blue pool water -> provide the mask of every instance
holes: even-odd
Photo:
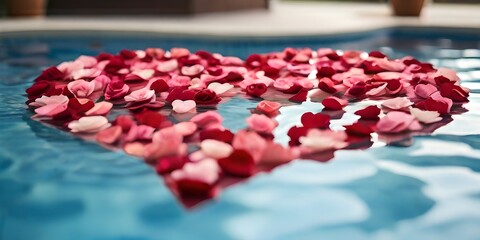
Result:
[[[397,28],[368,32],[325,37],[251,38],[217,38],[131,33],[81,32],[42,32],[0,35],[0,240],[115,239],[345,239],[480,239],[480,34],[479,30],[423,29]],[[393,57],[413,56],[436,65],[456,69],[463,81],[463,85],[471,89],[470,103],[465,105],[469,112],[453,116],[454,121],[436,131],[430,136],[417,136],[409,147],[384,146],[380,143],[367,150],[337,151],[333,160],[326,163],[310,161],[296,161],[279,167],[269,174],[260,174],[223,192],[219,198],[192,210],[186,210],[177,202],[152,169],[138,160],[118,152],[112,152],[30,119],[31,114],[24,105],[25,98],[22,94],[42,68],[85,55],[97,54],[102,51],[115,52],[125,48],[143,49],[149,47],[184,47],[194,50],[202,49],[245,58],[249,53],[278,51],[286,47],[329,47],[338,49],[381,50]],[[235,99],[219,107],[227,122],[227,127],[242,127],[244,118],[255,103]],[[289,114],[302,113],[303,109],[292,107]],[[294,116],[285,120],[286,125],[299,120]]]

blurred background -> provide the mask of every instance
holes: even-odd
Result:
[[[60,0],[0,0],[0,17],[15,16],[62,15],[149,15],[182,14],[186,15],[202,13],[230,11],[252,9],[268,9],[270,0],[179,0],[138,0],[134,1],[128,0],[104,0],[100,1],[96,0],[70,1]],[[411,10],[415,4],[427,2],[442,3],[480,3],[480,0],[375,0],[275,0],[283,2],[327,2],[356,3],[360,2],[367,3],[375,3],[384,4],[388,2],[399,2]]]

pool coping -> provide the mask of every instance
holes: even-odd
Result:
[[[437,4],[428,3],[421,17],[392,17],[388,4],[348,3],[332,3],[288,2],[272,1],[270,11],[261,10],[243,11],[231,13],[219,13],[189,16],[129,17],[56,17],[36,18],[0,19],[0,35],[11,34],[32,33],[37,34],[57,32],[88,31],[98,31],[115,33],[162,34],[181,36],[236,38],[302,37],[353,34],[395,28],[420,28],[422,32],[426,28],[447,28],[451,31],[458,30],[467,33],[478,34],[480,27],[480,17],[475,13],[480,12],[480,5],[464,4]]]

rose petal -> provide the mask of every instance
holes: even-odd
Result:
[[[193,117],[190,121],[195,123],[200,128],[205,128],[209,125],[216,124],[220,124],[223,120],[223,119],[217,112],[213,111],[206,111],[208,112],[201,113]]]
[[[404,97],[398,97],[396,98],[388,99],[382,102],[382,106],[392,110],[400,110],[405,109],[413,105],[413,102],[412,102],[408,99]]]
[[[81,117],[79,120],[70,122],[67,127],[71,129],[71,132],[88,133],[94,133],[109,127],[111,125],[108,121],[108,119],[103,116],[90,116],[86,117]]]
[[[181,113],[194,112],[196,109],[196,105],[195,101],[191,100],[181,101],[183,100],[176,100],[172,102],[172,110],[177,113]]]
[[[189,136],[196,132],[197,128],[197,126],[195,123],[191,122],[181,122],[179,123],[178,123],[173,126],[177,132],[183,136]]]
[[[201,142],[200,146],[202,151],[204,152],[207,157],[210,157],[215,159],[219,159],[227,157],[233,152],[233,148],[230,144],[224,143],[224,142],[211,139],[206,139]]]
[[[289,101],[300,103],[304,102],[305,101],[306,101],[308,95],[308,91],[307,90],[303,90],[299,92],[295,95],[289,98]]]
[[[253,175],[255,171],[255,162],[253,158],[250,153],[244,150],[235,150],[228,157],[222,158],[218,160],[219,165],[224,172],[231,174],[235,176],[243,177],[247,177]]]
[[[409,127],[413,122],[415,119],[415,117],[409,114],[402,112],[397,111],[393,111],[388,113],[377,122],[376,127],[376,128],[378,132],[387,133],[398,133],[409,129]]]
[[[234,135],[231,131],[224,129],[205,129],[200,132],[200,140],[211,139],[217,140],[220,141],[227,143],[231,143],[233,141]]]
[[[344,141],[348,138],[345,132],[334,132],[330,130],[309,129],[306,136],[302,136],[299,140],[302,147],[315,152],[319,152],[323,151],[344,148],[349,144]]]
[[[317,113],[315,114],[311,112],[305,112],[301,117],[301,122],[304,127],[309,128],[316,128],[325,129],[329,128],[330,122],[330,116],[321,113]]]
[[[160,62],[158,65],[157,69],[158,71],[166,73],[174,71],[178,69],[178,63],[176,59],[172,59],[164,62]]]
[[[118,126],[112,126],[97,133],[96,138],[96,140],[102,143],[108,144],[112,144],[118,141],[119,140],[122,133],[122,127]]]
[[[282,106],[282,104],[277,102],[273,102],[265,100],[262,101],[257,104],[256,109],[264,114],[271,115],[277,112]]]
[[[160,174],[163,174],[171,172],[175,170],[180,169],[190,160],[187,156],[167,156],[169,157],[165,157],[158,159],[154,169]]]
[[[133,142],[131,143],[126,143],[123,148],[124,152],[130,155],[138,157],[142,157],[144,154],[145,147],[144,144],[137,142]]]
[[[380,118],[378,117],[381,111],[381,109],[376,106],[369,106],[365,108],[355,111],[354,115],[355,114],[361,117],[360,118],[360,119],[365,120],[377,120]]]
[[[220,168],[215,160],[211,159],[206,159],[201,161],[193,163],[186,163],[182,169],[176,170],[172,172],[171,177],[176,180],[186,179],[197,180],[209,184],[213,184],[218,180],[219,176]]]
[[[145,125],[135,125],[130,128],[130,129],[125,138],[125,141],[129,142],[145,140],[151,140],[153,136],[153,132],[155,131],[155,128]]]
[[[203,72],[204,68],[202,65],[198,64],[191,66],[183,66],[181,70],[181,73],[186,76],[196,76]]]
[[[240,130],[240,131],[236,133],[232,143],[232,146],[237,150],[244,150],[248,152],[253,158],[256,162],[257,161],[262,157],[263,153],[266,149],[266,141],[255,132],[249,132],[244,130]]]
[[[208,89],[212,90],[213,91],[219,96],[232,96],[234,86],[233,85],[228,83],[224,83],[222,84],[217,82],[213,82],[208,85]]]
[[[329,110],[342,110],[343,108],[344,107],[348,105],[348,101],[333,96],[329,96],[322,101],[322,105],[324,105],[324,109]]]
[[[95,82],[88,82],[84,80],[76,80],[69,83],[68,83],[67,87],[69,91],[77,97],[84,98],[88,97],[94,92],[95,88]]]
[[[277,122],[264,115],[256,114],[252,114],[251,116],[246,119],[249,128],[257,132],[262,133],[272,133],[274,129],[278,126]]]
[[[344,126],[346,130],[345,130],[348,135],[361,136],[361,137],[368,136],[373,132],[372,128],[364,124],[357,122],[350,125]]]
[[[267,147],[266,147],[268,150],[264,152],[264,154],[260,160],[261,163],[266,164],[274,165],[286,163],[299,157],[299,152],[297,149],[293,148],[285,147],[277,143],[271,141],[267,141]]]
[[[95,115],[107,115],[113,106],[113,104],[109,102],[103,101],[101,102],[95,103],[94,107],[89,110],[84,114],[88,116]]]
[[[411,109],[410,110],[411,114],[420,122],[428,124],[438,122],[442,120],[442,117],[440,117],[440,113],[436,111],[424,111],[417,108],[413,108]]]

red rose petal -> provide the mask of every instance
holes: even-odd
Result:
[[[113,124],[122,128],[122,132],[124,133],[128,133],[131,127],[135,124],[133,119],[128,115],[120,115],[114,120]]]
[[[255,162],[253,158],[247,151],[243,150],[234,150],[229,157],[217,160],[219,165],[224,172],[231,174],[235,176],[244,177],[252,176],[255,172]]]
[[[168,85],[164,80],[160,79],[155,81],[150,85],[150,89],[155,91],[155,93],[165,92],[169,90],[169,86]]]
[[[174,171],[174,170],[182,168],[189,160],[188,156],[167,156],[169,157],[164,157],[156,161],[155,168],[158,174],[165,174]]]
[[[299,138],[307,135],[308,131],[310,128],[305,127],[301,127],[293,126],[294,127],[290,128],[287,134],[290,138],[289,145],[292,146],[296,146],[300,145]]]
[[[318,70],[317,74],[317,78],[318,77],[325,78],[323,77],[329,78],[335,74],[336,74],[336,71],[331,67],[321,67],[316,69]]]
[[[247,94],[254,97],[260,97],[267,91],[267,87],[265,84],[261,83],[258,83],[254,84],[249,84],[251,85],[247,86],[246,91]]]
[[[383,58],[388,57],[386,55],[379,51],[371,51],[369,54],[370,57],[381,58]]]
[[[91,100],[85,99],[84,98],[81,102],[79,99],[75,98],[71,98],[68,103],[68,110],[71,117],[71,118],[75,119],[79,119],[80,117],[84,116],[87,111],[94,107],[95,104]]]
[[[373,133],[373,130],[368,126],[364,124],[357,122],[351,125],[345,126],[344,126],[346,130],[345,130],[348,135],[361,136],[370,136],[371,133]]]
[[[308,95],[308,91],[307,90],[303,90],[301,91],[295,95],[289,98],[289,101],[300,103],[306,101]]]
[[[325,92],[332,94],[336,92],[337,92],[337,90],[334,83],[331,79],[327,78],[321,78],[318,84],[318,88]]]
[[[175,185],[180,196],[185,197],[191,197],[210,198],[215,196],[215,186],[198,180],[185,178],[185,179],[176,180]]]
[[[167,120],[165,116],[161,114],[160,113],[145,109],[145,110],[137,114],[135,114],[135,117],[139,123],[145,125],[150,126],[154,128],[160,128],[171,125],[171,123]]]
[[[249,56],[248,56],[246,60],[245,59],[245,64],[248,68],[255,69],[253,68],[258,68],[266,64],[266,59],[264,59],[261,55],[257,54],[253,54]]]
[[[326,110],[332,110],[334,111],[338,110],[342,110],[348,103],[348,101],[333,96],[329,96],[322,101],[322,106],[323,104]]]
[[[311,112],[305,112],[301,117],[301,121],[302,125],[306,128],[316,128],[325,129],[329,128],[330,122],[330,116],[321,113],[317,113],[315,114]]]
[[[137,53],[136,55],[135,51],[127,50],[128,49],[124,49],[120,51],[120,56],[121,56],[125,59],[131,59],[137,57]]]
[[[365,108],[360,110],[355,111],[354,115],[355,114],[361,117],[360,118],[360,119],[365,120],[377,120],[380,118],[378,117],[381,111],[381,109],[376,106],[369,106]]]
[[[451,99],[455,102],[468,102],[468,99],[469,93],[467,92],[461,87],[450,82],[446,83],[443,83],[440,87],[440,92],[443,97],[446,97]]]
[[[302,90],[304,90],[304,89],[301,85],[297,84],[293,84],[290,88],[287,89],[282,91],[283,93],[290,94],[296,94]]]
[[[361,96],[366,93],[367,89],[365,83],[363,82],[359,82],[357,83],[347,90],[347,93],[352,96],[358,97]]]
[[[200,132],[200,140],[202,141],[206,139],[212,139],[220,141],[227,143],[232,143],[234,136],[234,135],[230,130],[224,129],[226,130],[216,129],[205,129]]]
[[[221,98],[217,96],[217,94],[213,91],[209,89],[205,89],[200,91],[195,94],[193,99],[197,104],[202,105],[207,105],[216,104],[220,102],[221,100]]]
[[[430,97],[426,99],[415,104],[415,106],[422,110],[431,111],[436,111],[442,114],[448,113],[449,112],[449,108],[447,103],[438,101],[435,100]]]
[[[172,102],[175,100],[184,100],[182,101],[189,100],[194,100],[194,98],[196,94],[196,92],[192,90],[187,90],[182,87],[173,87],[172,89],[171,87],[169,94],[166,99],[166,101],[171,103]]]
[[[51,81],[58,80],[62,80],[64,76],[64,73],[60,71],[57,67],[53,66],[42,71],[42,72],[34,81],[36,82],[44,80]]]

